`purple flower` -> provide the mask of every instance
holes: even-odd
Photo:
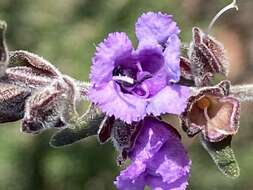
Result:
[[[171,83],[179,81],[180,75],[179,61],[180,47],[180,42],[178,37],[179,29],[171,16],[165,14],[149,12],[141,16],[136,23],[136,34],[139,41],[138,47],[135,51],[131,42],[126,34],[117,32],[109,34],[107,38],[103,42],[98,45],[92,64],[90,78],[92,86],[89,92],[89,97],[91,101],[98,105],[101,110],[110,116],[114,115],[116,119],[118,118],[128,123],[141,120],[148,114],[152,114],[156,116],[165,113],[179,114],[184,110],[188,96],[188,88],[176,85]]]
[[[156,190],[184,190],[188,184],[188,180],[190,168],[191,163],[183,146],[180,141],[180,138],[176,131],[171,126],[164,122],[158,120],[154,118],[149,117],[145,118],[143,126],[139,133],[134,146],[133,150],[129,152],[129,156],[132,161],[132,163],[124,170],[121,173],[116,179],[115,184],[119,190],[139,190],[143,189],[146,185]]]

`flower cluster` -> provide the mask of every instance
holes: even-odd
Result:
[[[239,125],[240,101],[253,100],[253,85],[243,86],[232,86],[228,80],[219,81],[212,85],[216,75],[221,75],[226,79],[228,71],[228,64],[223,45],[208,34],[196,27],[193,28],[193,39],[189,46],[187,56],[181,56],[180,49],[179,29],[171,15],[160,13],[148,12],[139,17],[135,26],[135,32],[139,43],[135,49],[126,33],[120,32],[110,33],[106,39],[97,46],[92,62],[90,77],[90,83],[81,82],[63,74],[47,61],[37,55],[24,51],[13,51],[9,52],[5,40],[6,24],[0,22],[0,33],[1,37],[0,52],[0,123],[21,120],[22,132],[37,133],[44,129],[53,127],[62,129],[53,135],[50,144],[55,147],[71,144],[91,135],[96,135],[98,140],[102,144],[111,140],[119,153],[118,160],[119,165],[123,165],[128,158],[130,162],[116,179],[114,183],[119,190],[142,190],[147,186],[155,190],[185,190],[188,184],[191,162],[181,141],[181,136],[173,126],[163,120],[163,114],[174,114],[181,120],[181,126],[186,133],[190,137],[200,134],[203,147],[207,150],[221,171],[230,177],[238,177],[239,169],[231,145],[232,136],[237,133]],[[91,105],[83,115],[79,116],[76,104],[83,99],[90,101]],[[231,4],[229,8],[235,7],[235,1]]]
[[[132,162],[120,174],[116,179],[115,184],[120,190],[140,190],[148,186],[153,189],[183,190],[187,188],[191,162],[180,140],[180,136],[173,126],[161,120],[163,114],[175,114],[179,116],[183,130],[191,137],[200,133],[202,144],[211,156],[221,171],[229,177],[238,177],[239,169],[231,145],[232,136],[238,132],[240,104],[242,88],[233,87],[228,80],[224,80],[213,87],[212,82],[216,75],[222,75],[226,78],[228,71],[228,64],[223,45],[212,37],[196,27],[193,28],[193,39],[189,46],[188,57],[180,57],[179,30],[176,24],[169,15],[149,12],[142,15],[136,23],[136,33],[139,43],[137,49],[133,49],[130,41],[124,33],[112,33],[98,47],[92,63],[90,78],[91,86],[88,93],[89,99],[107,115],[106,122],[101,125],[98,131],[98,139],[102,144],[111,138],[119,154],[118,161],[120,165],[128,157]]]
[[[120,161],[130,158],[132,162],[121,174],[117,179],[115,183],[118,188],[123,190],[132,189],[143,189],[146,185],[154,189],[158,188],[165,189],[185,189],[189,175],[190,163],[185,150],[180,141],[178,134],[174,131],[172,126],[155,117],[167,113],[179,115],[185,109],[189,95],[189,88],[185,86],[176,84],[180,79],[180,52],[179,29],[175,22],[172,20],[172,16],[160,13],[149,12],[140,16],[136,23],[135,29],[137,38],[139,42],[136,50],[133,49],[131,42],[125,33],[111,33],[103,42],[98,45],[92,64],[90,77],[91,85],[88,95],[91,101],[101,109],[109,118],[113,116],[115,120],[110,130],[102,130],[105,131],[111,131],[111,137],[116,147],[121,155]]]

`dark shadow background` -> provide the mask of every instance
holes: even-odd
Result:
[[[23,0],[0,0],[0,18],[8,22],[7,38],[10,50],[23,49],[36,53],[47,59],[65,73],[80,80],[88,80],[90,62],[95,50],[95,45],[104,39],[109,32],[118,31],[127,32],[136,45],[134,30],[134,24],[139,15],[146,11],[160,11],[173,14],[181,29],[181,38],[183,42],[189,42],[191,38],[191,28],[196,25],[206,29],[211,19],[217,12],[221,8],[231,1],[217,0],[111,0],[45,0],[41,1]],[[95,138],[89,138],[72,146],[60,149],[53,149],[47,144],[54,130],[47,131],[40,135],[35,136],[19,133],[19,122],[15,124],[2,124],[0,130],[0,189],[7,190],[107,190],[115,189],[112,182],[120,171],[115,162],[116,154],[111,143],[102,146],[97,143]],[[248,190],[253,189],[253,119],[252,115],[253,109],[252,104],[242,104],[241,127],[238,134],[234,139],[233,144],[241,169],[241,176],[234,180],[224,177],[217,169],[207,154],[200,145],[197,138],[193,139],[186,139],[184,134],[184,142],[189,151],[190,156],[193,162],[189,190]],[[212,33],[218,39],[224,43],[228,53],[231,64],[229,77],[235,85],[253,81],[253,18],[252,14],[253,0],[239,0],[239,12],[233,10],[228,12],[216,23]]]

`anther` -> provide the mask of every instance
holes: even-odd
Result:
[[[134,84],[134,79],[127,76],[113,76],[112,79],[116,81],[129,83],[130,84]]]

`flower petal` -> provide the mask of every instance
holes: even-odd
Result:
[[[143,70],[152,74],[153,74],[160,70],[164,65],[164,61],[162,49],[160,45],[149,40],[141,40],[136,51],[138,59],[138,60],[140,63]]]
[[[147,40],[144,40],[139,43],[138,49],[136,51],[137,56],[141,66],[143,70],[143,72],[147,72],[151,74],[152,76],[151,78],[147,79],[142,84],[146,85],[149,92],[149,96],[151,97],[154,95],[166,86],[168,81],[167,79],[168,77],[168,73],[164,63],[164,59],[162,50],[161,46],[157,44]]]
[[[166,142],[163,146],[150,162],[149,162],[147,167],[149,168],[149,175],[153,174],[152,175],[151,180],[147,183],[150,183],[151,186],[155,185],[153,180],[153,176],[160,176],[161,181],[159,185],[161,185],[166,187],[168,187],[163,189],[183,189],[187,186],[188,182],[187,182],[189,177],[190,165],[191,163],[187,156],[186,150],[184,148],[178,137],[174,135],[175,136],[171,135],[170,140]]]
[[[131,57],[132,51],[132,44],[128,37],[125,33],[121,33],[117,32],[116,33],[112,33],[108,35],[108,37],[103,41],[105,42],[100,43],[96,49],[96,52],[94,57],[93,57],[91,70],[90,79],[92,84],[98,86],[102,84],[106,83],[110,81],[112,77],[112,73],[115,66],[119,60],[124,59],[124,60]]]
[[[151,176],[146,177],[146,180],[149,187],[151,187],[152,190],[185,190],[188,184],[187,180],[188,182],[189,175],[184,175],[186,176],[183,176],[179,179],[173,183],[169,184],[164,182],[161,177]]]
[[[163,69],[161,70],[154,75],[153,77],[148,79],[143,82],[143,85],[146,85],[149,92],[149,96],[152,97],[162,90],[167,84],[168,80],[167,82],[167,73],[165,69]]]
[[[149,185],[153,189],[162,190],[160,189],[168,190],[166,189],[182,190],[186,188],[189,175],[190,165],[190,161],[187,156],[185,149],[181,143],[178,135],[171,126],[166,123],[151,117],[146,117],[144,120],[144,124],[135,143],[135,146],[133,150],[129,155],[132,160],[132,162],[117,178],[115,183],[120,190],[137,189],[143,189],[145,185]]]
[[[129,174],[125,172],[125,169],[122,173],[121,171],[120,177],[119,175],[114,182],[115,186],[116,184],[117,189],[122,190],[140,190],[144,189],[145,185],[145,178],[144,176],[140,176],[133,180],[129,179],[127,174]]]
[[[118,84],[114,83],[114,81],[110,81],[108,84],[103,87],[99,88],[91,88],[88,95],[89,99],[94,103],[98,105],[99,108],[109,116],[113,116],[114,115],[116,119],[120,119],[130,124],[133,121],[138,121],[144,118],[144,117],[146,113],[146,103],[145,99],[140,98],[136,96],[129,94],[125,94],[120,91]]]
[[[183,130],[186,132],[189,137],[191,137],[195,135],[203,129],[204,129],[207,121],[202,108],[201,110],[198,106],[198,102],[202,100],[208,96],[209,97],[213,96],[216,97],[220,97],[224,96],[225,91],[225,84],[224,87],[215,86],[213,87],[209,87],[199,91],[200,92],[196,92],[196,95],[191,96],[188,98],[188,102],[183,113],[181,115],[182,122],[181,122]]]
[[[137,37],[139,41],[143,40],[144,39],[151,39],[156,41],[161,44],[167,43],[166,42],[170,35],[174,34],[178,34],[180,31],[176,24],[177,23],[172,20],[172,16],[170,15],[165,14],[161,13],[148,12],[139,17],[136,24],[135,28]]]
[[[160,123],[156,122],[152,126],[150,122],[150,129],[155,129],[160,131],[154,135],[160,136],[163,131],[163,136],[166,135],[167,139],[166,141],[156,154],[147,162],[148,174],[146,180],[147,184],[153,189],[163,189],[165,190],[170,189],[181,190],[185,189],[188,183],[187,182],[189,177],[190,165],[191,163],[188,157],[185,149],[180,141],[180,139],[176,133],[172,129],[168,124],[160,122]],[[167,129],[164,132],[163,129]]]
[[[117,178],[115,183],[119,190],[123,190],[140,189],[144,189],[145,183],[145,179],[146,165],[147,161],[151,159],[162,146],[168,138],[167,133],[168,133],[167,126],[164,122],[159,121],[153,118],[145,118],[143,126],[136,140],[135,145],[133,151],[129,155],[133,162],[124,170],[121,173]],[[143,187],[138,189],[137,187]]]
[[[213,104],[209,110],[210,121],[209,119],[206,124],[207,126],[204,132],[203,133],[205,139],[210,141],[213,142],[218,142],[220,141],[229,135],[234,135],[237,133],[239,126],[238,119],[239,121],[239,116],[240,102],[236,99],[232,97],[221,97],[217,102]]]
[[[144,122],[143,127],[139,133],[139,135],[136,140],[134,150],[129,154],[130,158],[136,161],[139,160],[142,162],[146,161],[152,158],[159,150],[168,139],[170,137],[166,134],[168,133],[167,124],[154,118],[149,117],[144,119]]]
[[[203,136],[207,141],[214,142],[218,142],[224,139],[229,135],[234,135],[237,133],[239,126],[239,122],[240,102],[236,98],[229,96],[230,83],[227,81],[223,81],[215,86],[209,87],[202,89],[188,99],[188,103],[184,111],[181,115],[182,123],[181,121],[182,127],[189,137],[191,137],[202,131]]]
[[[176,85],[174,85],[170,84],[172,85],[166,87],[150,99],[150,102],[147,107],[147,113],[152,114],[156,116],[160,115],[164,113],[179,114],[185,109],[189,95],[189,88],[187,87]]]
[[[177,35],[173,35],[167,40],[166,47],[166,48],[164,52],[165,65],[168,73],[170,82],[175,82],[179,81],[180,77],[180,41],[178,36]]]

